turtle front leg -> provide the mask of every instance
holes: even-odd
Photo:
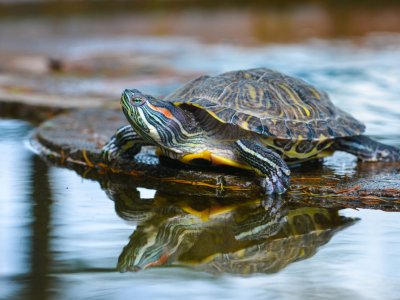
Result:
[[[118,129],[114,135],[111,138],[104,146],[101,153],[102,157],[105,161],[109,162],[118,158],[127,159],[132,159],[140,151],[144,141],[133,129],[129,124]]]
[[[347,152],[357,156],[359,160],[364,161],[368,161],[373,162],[382,161],[387,162],[400,161],[400,149],[392,146],[383,144],[373,140],[369,137],[362,135],[357,136],[342,138],[337,139],[333,145],[334,149]]]
[[[265,146],[256,142],[248,140],[239,140],[235,142],[235,146],[240,158],[254,169],[256,173],[262,177],[261,184],[264,189],[266,194],[271,194],[275,193],[280,194],[284,193],[290,185],[290,170],[286,163],[277,153]]]

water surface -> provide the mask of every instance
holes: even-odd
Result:
[[[291,207],[280,217],[263,210],[259,198],[242,206],[230,203],[217,204],[214,200],[198,205],[183,196],[163,195],[153,190],[134,187],[126,191],[82,178],[73,171],[52,166],[31,152],[27,144],[32,127],[28,123],[17,120],[0,120],[0,178],[2,185],[0,192],[1,251],[0,262],[0,299],[88,299],[124,299],[130,297],[161,299],[168,297],[179,299],[211,297],[221,299],[339,299],[400,299],[400,218],[398,213],[373,210],[320,210],[321,215],[332,216],[332,221],[322,228],[308,218],[310,210],[296,224],[290,214],[295,214],[297,208]],[[297,45],[245,48],[228,45],[205,46],[207,61],[199,50],[181,51],[168,61],[177,68],[184,70],[188,64],[192,70],[216,73],[230,69],[266,66],[299,76],[327,90],[337,104],[367,124],[367,133],[390,144],[400,146],[400,72],[399,37],[394,36],[391,44],[382,45],[380,38],[372,37],[369,45],[358,47],[347,42],[324,42],[318,41]],[[270,245],[285,224],[293,224],[305,236],[281,247],[282,251],[275,252],[270,249],[266,252],[282,257],[291,250],[287,264],[261,269],[246,268],[246,263],[235,269],[221,266],[229,253],[242,254],[255,245]],[[129,241],[139,237],[130,247],[133,252],[147,255],[161,266],[152,265],[142,271],[122,273],[121,260],[127,259],[126,253]],[[246,223],[246,215],[239,212],[249,208],[258,214]],[[285,241],[289,234],[280,236],[280,241]],[[224,238],[232,243],[218,243]],[[168,259],[161,258],[168,249]],[[263,259],[252,255],[251,259]],[[269,226],[278,223],[278,228]]]

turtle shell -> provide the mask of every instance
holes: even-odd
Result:
[[[246,70],[233,71],[214,76],[201,76],[189,82],[179,89],[164,99],[177,105],[188,104],[204,109],[212,116],[221,122],[235,124],[244,129],[280,139],[300,139],[317,140],[359,135],[365,130],[365,126],[347,113],[334,106],[325,92],[321,92],[311,85],[300,79],[295,78],[267,68],[259,68]]]

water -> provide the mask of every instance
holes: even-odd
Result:
[[[241,204],[227,200],[221,204],[215,199],[189,199],[138,187],[125,187],[84,179],[73,171],[52,166],[33,154],[27,146],[31,125],[19,120],[0,120],[0,178],[2,185],[0,192],[1,253],[0,260],[0,299],[124,299],[130,297],[149,299],[202,299],[206,297],[224,299],[400,299],[400,218],[398,213],[373,210],[335,210],[308,208],[282,207],[272,212],[263,207],[260,198]],[[192,70],[216,73],[230,69],[265,65],[306,79],[329,91],[335,103],[342,107],[367,124],[368,133],[390,144],[400,146],[400,104],[398,96],[400,92],[399,36],[392,36],[389,43],[382,43],[382,37],[371,37],[361,48],[348,42],[325,42],[317,41],[296,45],[247,48],[229,45],[204,45],[207,57],[193,46],[191,51],[181,51],[169,60],[174,67],[183,71],[188,64]],[[132,261],[141,271],[135,272],[119,273],[127,269]]]

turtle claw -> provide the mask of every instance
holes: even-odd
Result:
[[[240,158],[254,168],[257,174],[261,176],[266,176],[261,179],[261,184],[266,194],[281,194],[285,192],[289,186],[290,177],[290,170],[285,161],[274,150],[269,148],[264,145],[254,141],[248,140],[239,140],[234,143]]]
[[[261,179],[261,185],[264,190],[265,194],[270,195],[275,193],[276,194],[282,194],[286,192],[290,185],[290,176],[283,172],[276,172],[275,174],[271,174],[266,177]]]
[[[286,192],[290,185],[290,171],[285,163],[282,159],[282,165],[277,164],[270,168],[268,168],[266,177],[261,179],[261,186],[263,187],[265,194],[269,195],[274,194],[282,194]]]
[[[140,150],[143,143],[142,138],[134,131],[130,125],[126,125],[118,129],[114,135],[110,139],[102,148],[101,156],[104,161],[109,163],[119,158],[124,159],[132,159]]]
[[[118,153],[117,149],[115,145],[115,137],[112,137],[104,146],[102,149],[101,154],[101,158],[106,162],[110,162],[114,160],[118,156],[117,153]]]
[[[274,190],[274,187],[272,183],[268,177],[261,179],[261,186],[264,190],[265,194],[269,195],[273,194]]]

